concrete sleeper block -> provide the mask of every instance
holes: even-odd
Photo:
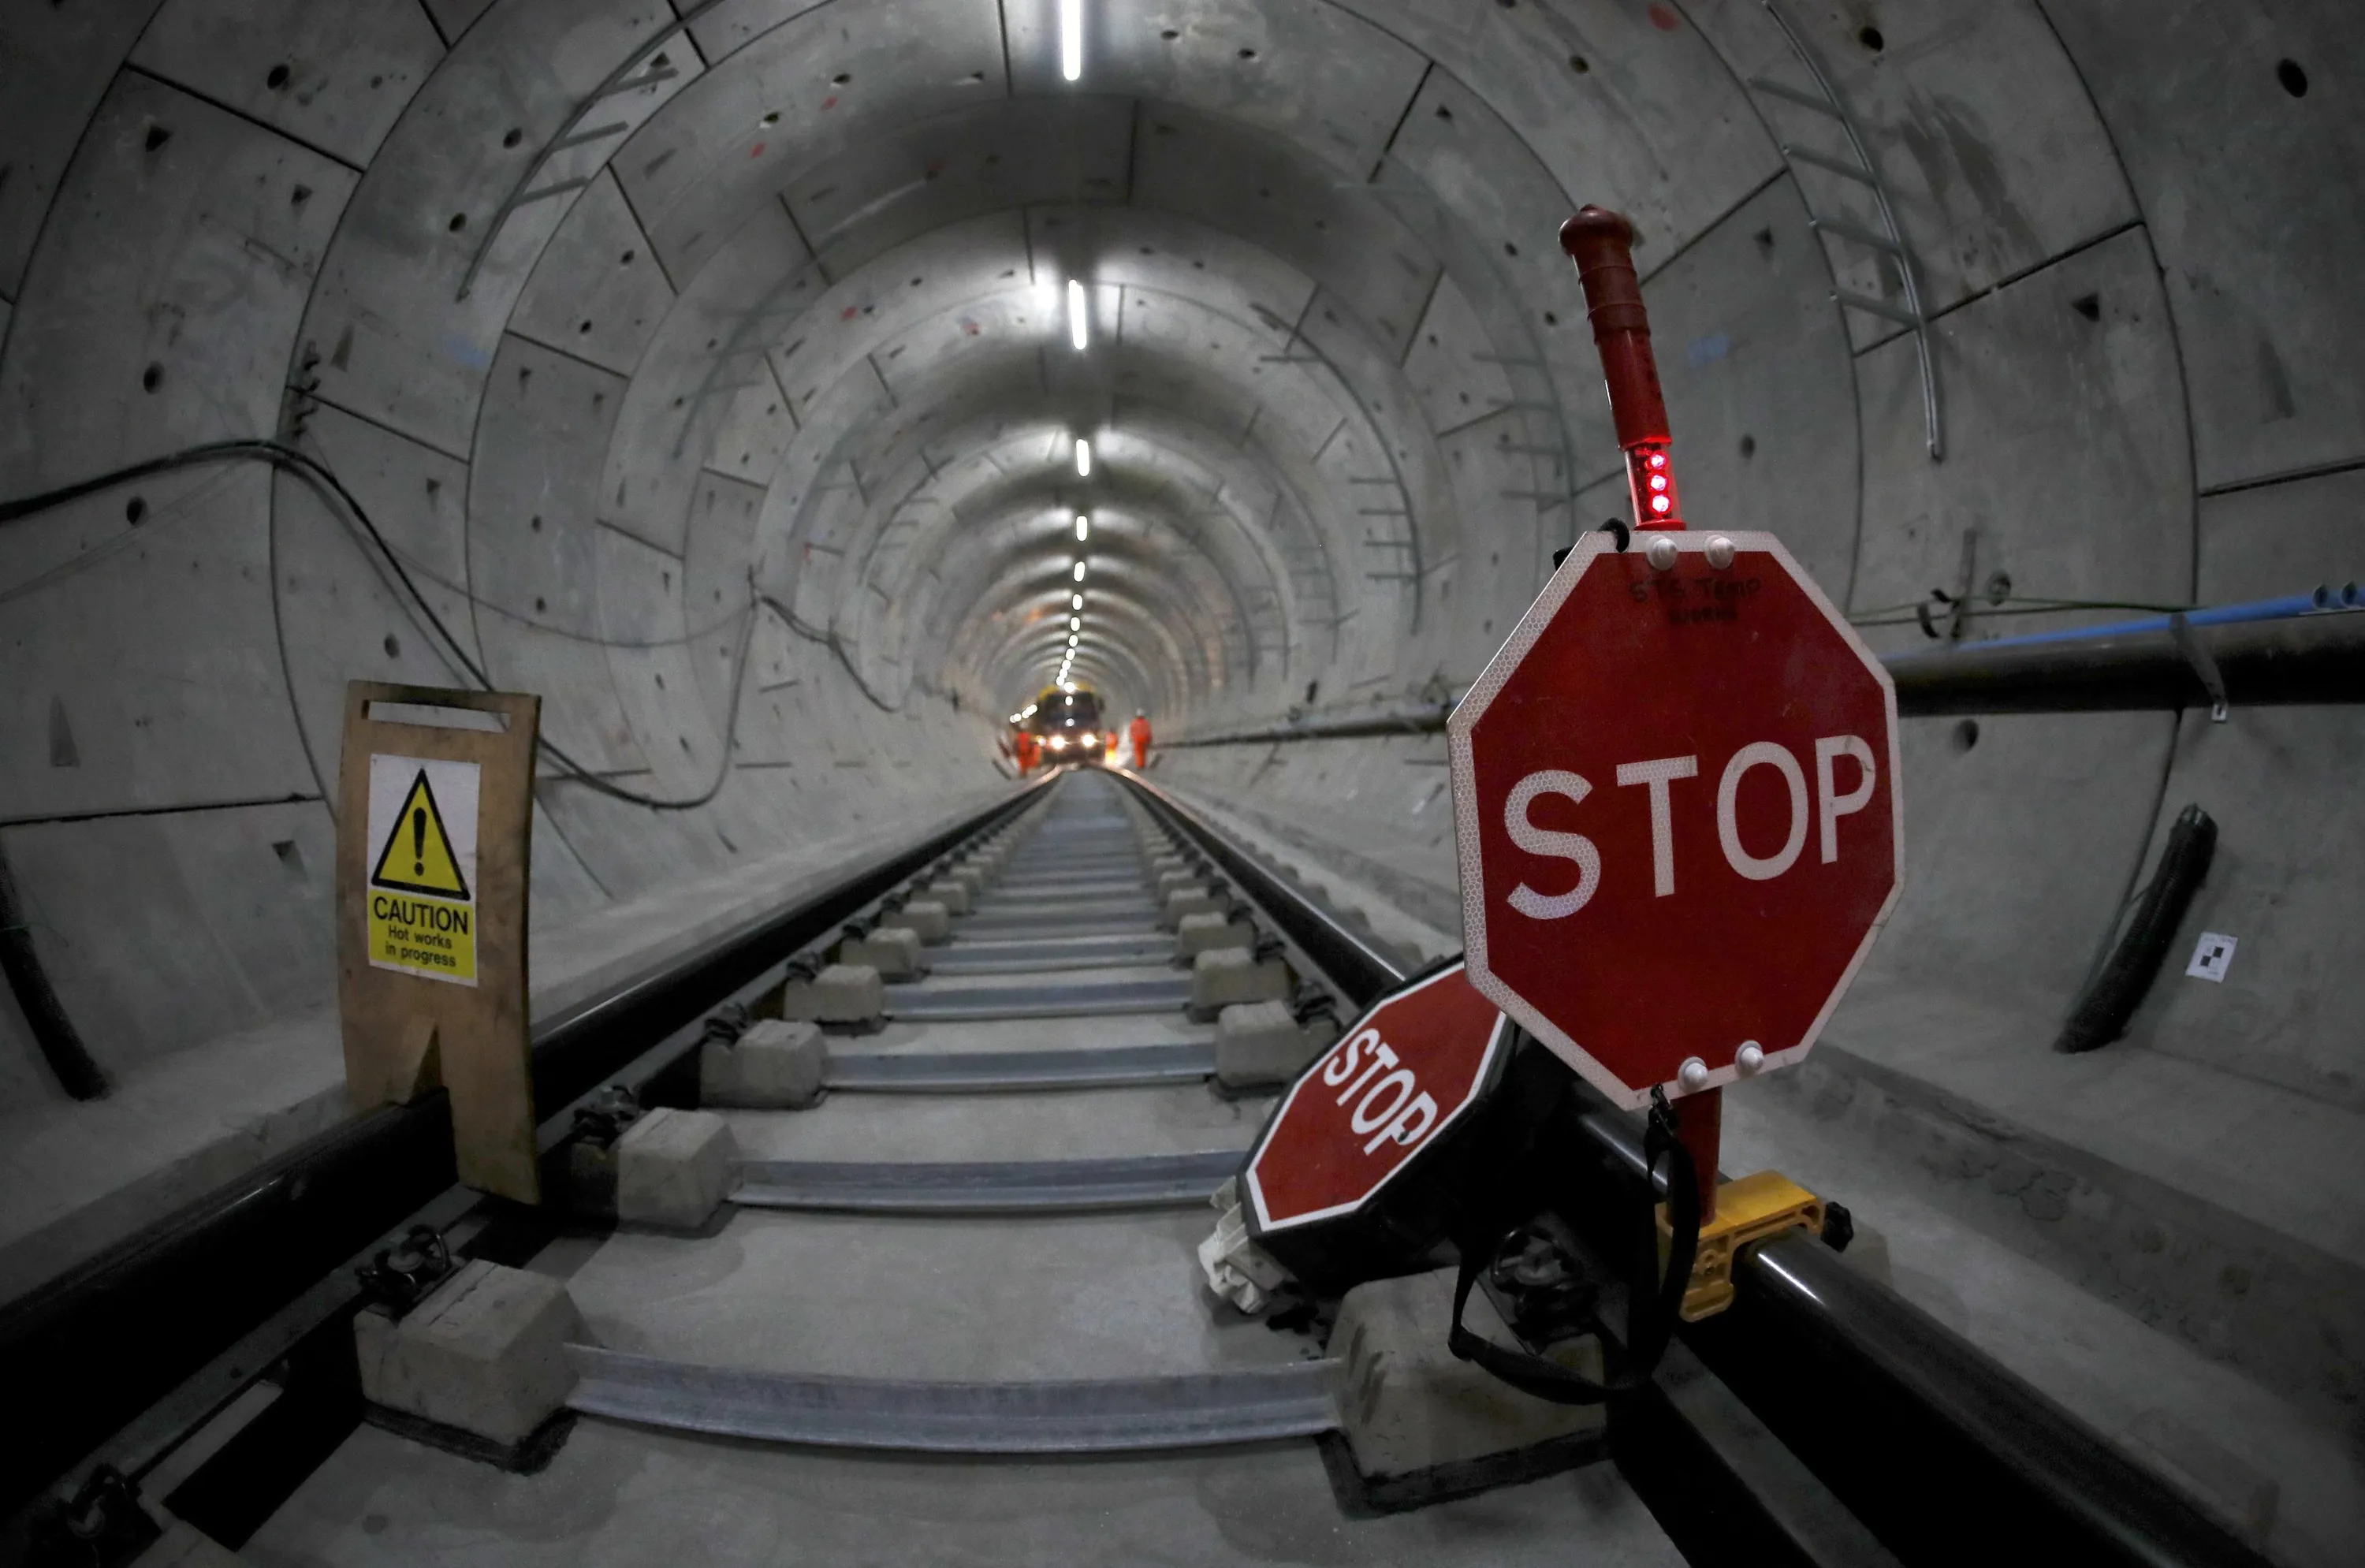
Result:
[[[1254,946],[1254,928],[1245,921],[1234,921],[1225,914],[1209,913],[1183,916],[1177,926],[1177,956],[1188,962],[1201,952],[1225,948]]]
[[[903,929],[914,932],[924,944],[934,945],[949,940],[949,913],[942,902],[927,900],[914,900],[905,904],[901,910],[883,916],[880,923],[880,929]]]
[[[1194,883],[1166,895],[1163,899],[1160,922],[1161,928],[1171,931],[1178,929],[1181,920],[1188,915],[1213,913],[1228,913],[1229,902],[1208,890],[1204,885]]]
[[[833,964],[824,969],[811,981],[790,981],[782,991],[782,1017],[791,1020],[811,1020],[826,1024],[860,1024],[875,1020],[883,1014],[883,983],[877,969],[860,965]]]
[[[1224,1087],[1235,1088],[1290,1081],[1335,1041],[1339,1031],[1335,1021],[1319,1017],[1310,1025],[1300,1025],[1282,1000],[1227,1005],[1216,1017],[1216,1077]]]
[[[915,931],[880,926],[863,937],[847,939],[841,944],[838,956],[840,964],[869,967],[879,971],[882,980],[915,978],[925,968],[920,954],[922,940]]]
[[[811,1021],[767,1019],[751,1025],[734,1041],[710,1040],[702,1049],[701,1062],[701,1099],[702,1105],[761,1109],[803,1109],[819,1100],[828,1053],[819,1026]]]
[[[652,1110],[625,1130],[617,1142],[617,1215],[620,1222],[688,1230],[702,1229],[729,1194],[737,1159],[736,1143],[724,1119],[714,1113],[666,1108]]]
[[[1284,1000],[1290,993],[1292,980],[1286,962],[1278,958],[1258,961],[1250,948],[1222,948],[1199,953],[1193,962],[1193,982],[1190,1013],[1202,1019],[1216,1019],[1224,1008],[1234,1003]]]
[[[925,898],[940,904],[952,915],[963,915],[970,913],[972,903],[971,890],[965,884],[957,880],[939,879],[922,890]]]
[[[1445,1342],[1456,1273],[1446,1270],[1357,1285],[1345,1295],[1329,1344],[1343,1361],[1340,1405],[1343,1430],[1359,1471],[1368,1478],[1399,1477],[1485,1462],[1552,1443],[1557,1450],[1580,1449],[1605,1431],[1604,1406],[1558,1406],[1513,1388],[1474,1365],[1454,1359]],[[1472,1332],[1507,1346],[1517,1344],[1483,1291],[1473,1293],[1464,1317]],[[1598,1340],[1589,1336],[1556,1347],[1551,1358],[1581,1375],[1599,1380],[1602,1362]]]
[[[563,1281],[480,1260],[466,1263],[398,1322],[379,1308],[364,1309],[353,1321],[364,1396],[374,1404],[506,1447],[517,1446],[562,1408],[576,1381],[565,1346],[586,1336],[583,1321]]]

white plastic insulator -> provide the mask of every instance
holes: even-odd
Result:
[[[1676,566],[1678,555],[1678,549],[1674,540],[1663,535],[1653,539],[1645,548],[1646,560],[1652,568],[1658,571],[1668,571]]]
[[[1739,1074],[1744,1078],[1753,1076],[1762,1070],[1765,1056],[1759,1044],[1754,1040],[1743,1042],[1736,1054],[1734,1064]]]
[[[1692,1057],[1686,1059],[1678,1070],[1677,1081],[1687,1092],[1696,1092],[1707,1088],[1710,1071],[1702,1058]]]
[[[1735,558],[1736,547],[1730,538],[1720,534],[1713,535],[1707,541],[1704,553],[1709,565],[1713,569],[1721,570],[1730,566]]]

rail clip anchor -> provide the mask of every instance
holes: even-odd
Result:
[[[1767,1170],[1718,1184],[1715,1215],[1701,1224],[1690,1282],[1678,1312],[1684,1322],[1696,1322],[1726,1310],[1733,1299],[1732,1264],[1739,1249],[1799,1226],[1819,1238],[1823,1234],[1826,1207],[1822,1200],[1777,1173]],[[1661,1264],[1664,1268],[1673,1242],[1667,1205],[1657,1205],[1656,1219]]]

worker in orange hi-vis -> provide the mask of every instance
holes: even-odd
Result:
[[[1037,762],[1038,745],[1037,738],[1029,732],[1020,731],[1015,737],[1015,759],[1020,776],[1024,777],[1032,772]]]
[[[1151,740],[1151,729],[1144,710],[1138,710],[1129,727],[1129,734],[1134,755],[1134,766],[1137,770],[1147,768]]]

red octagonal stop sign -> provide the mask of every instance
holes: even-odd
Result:
[[[1303,1072],[1269,1121],[1245,1167],[1247,1196],[1259,1237],[1350,1213],[1367,1202],[1471,1108],[1501,1063],[1508,1027],[1495,1004],[1470,987],[1458,962],[1383,1001],[1356,1021],[1328,1052]]]
[[[1613,1100],[1640,1108],[1655,1084],[1682,1094],[1802,1058],[1851,980],[1898,897],[1902,853],[1894,687],[1887,672],[1773,535],[1689,531],[1638,534],[1622,553],[1608,534],[1586,534],[1449,722],[1470,980]],[[1706,1070],[1682,1082],[1684,1063],[1697,1057]]]

